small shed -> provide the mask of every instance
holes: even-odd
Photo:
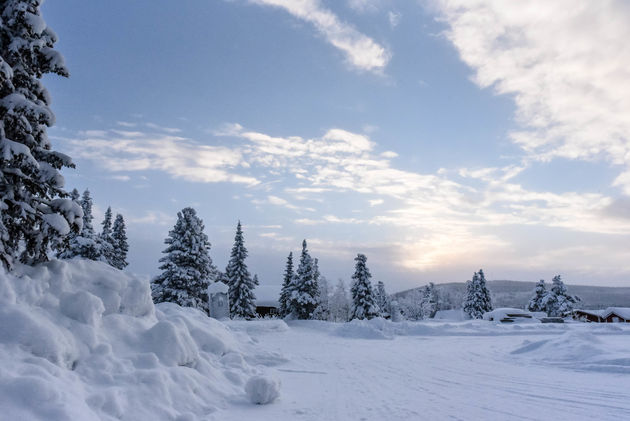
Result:
[[[589,310],[575,309],[572,313],[572,319],[577,320],[584,322],[592,322],[599,323],[603,322],[603,314],[606,310]]]
[[[620,323],[618,322],[630,323],[630,308],[620,307],[610,307],[606,309],[606,312],[603,316],[603,321],[607,323]]]
[[[208,289],[209,305],[209,315],[216,319],[229,318],[229,308],[228,293],[229,287],[223,282],[218,281],[209,285]]]

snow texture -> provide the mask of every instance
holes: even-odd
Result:
[[[270,403],[279,397],[280,384],[277,380],[263,376],[255,376],[249,379],[245,387],[245,390],[250,402],[261,405]]]

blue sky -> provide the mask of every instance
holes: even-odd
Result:
[[[250,253],[249,265],[265,285],[279,284],[286,254],[298,251],[304,237],[328,279],[351,278],[355,253],[366,253],[373,276],[394,291],[434,281],[463,281],[482,266],[491,279],[538,280],[562,272],[567,282],[627,286],[630,273],[630,184],[628,131],[630,127],[630,89],[627,85],[630,51],[626,44],[630,11],[624,2],[534,2],[521,4],[500,1],[290,0],[153,0],[93,2],[68,0],[44,3],[43,16],[60,37],[56,48],[65,55],[71,78],[46,77],[58,123],[49,132],[56,148],[72,155],[78,169],[64,171],[68,188],[91,189],[99,215],[108,204],[127,218],[131,245],[129,270],[154,276],[164,241],[179,209],[193,205],[205,222],[215,264],[224,269],[238,218],[242,220]]]

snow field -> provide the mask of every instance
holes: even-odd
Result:
[[[278,393],[277,383],[264,377],[267,366],[286,360],[271,352],[258,351],[246,331],[232,330],[197,310],[166,303],[153,306],[148,282],[112,268],[103,263],[84,260],[56,261],[34,267],[19,267],[15,274],[0,273],[0,419],[44,420],[48,421],[67,420],[202,420],[235,402],[247,402],[245,386],[251,377],[263,382],[269,381],[274,388],[257,387],[261,402],[274,400]]]

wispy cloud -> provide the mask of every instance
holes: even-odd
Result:
[[[619,0],[600,2],[573,0],[512,2],[499,0],[438,0],[437,4],[449,28],[447,36],[458,50],[463,61],[475,70],[474,80],[480,87],[493,87],[497,93],[513,95],[517,110],[517,119],[523,128],[511,133],[512,140],[537,159],[547,160],[557,157],[588,160],[605,159],[616,165],[630,166],[630,83],[630,52],[626,40],[630,38],[630,3]],[[623,175],[614,182],[630,195],[630,178]]]
[[[248,0],[252,3],[260,5],[281,8],[295,17],[313,25],[326,41],[344,53],[349,63],[354,67],[361,70],[376,72],[381,72],[389,62],[391,54],[386,48],[358,30],[352,25],[343,21],[329,9],[325,8],[319,0]]]

